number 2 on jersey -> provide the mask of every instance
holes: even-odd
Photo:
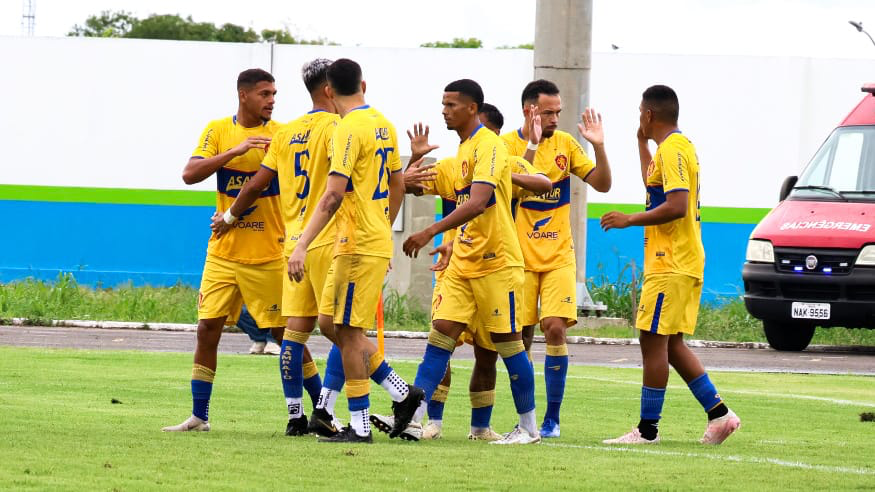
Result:
[[[386,169],[386,165],[389,153],[394,151],[394,148],[390,147],[383,148],[378,148],[375,155],[381,158],[379,173],[376,188],[371,199],[376,200],[387,198],[389,193],[388,184],[389,181]],[[386,188],[383,192],[381,189],[384,179],[385,176]]]

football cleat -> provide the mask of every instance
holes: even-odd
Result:
[[[442,437],[442,427],[434,423],[429,422],[422,431],[422,439],[426,440],[430,440],[439,439]]]
[[[656,444],[661,440],[658,434],[655,439],[651,440],[645,439],[641,434],[639,429],[636,427],[629,432],[617,438],[605,440],[601,441],[605,444]]]
[[[170,426],[162,428],[162,431],[167,432],[186,432],[190,431],[201,432],[205,432],[210,430],[210,423],[193,415],[180,424],[174,426]]]
[[[470,432],[467,436],[469,440],[478,440],[489,441],[489,442],[501,440],[503,436],[495,431],[490,427],[483,429],[479,429],[475,432]]]
[[[703,436],[699,441],[703,444],[719,445],[734,432],[739,429],[741,424],[740,420],[734,412],[729,410],[727,414],[721,417],[709,421]]]
[[[541,437],[537,433],[533,435],[518,425],[514,430],[507,434],[499,440],[491,441],[490,444],[502,445],[525,444],[535,444],[541,442]]]
[[[373,443],[372,435],[370,432],[365,436],[359,436],[351,426],[346,426],[335,435],[331,437],[327,437],[319,438],[318,442],[341,443]]]
[[[425,394],[422,389],[412,385],[408,385],[409,392],[405,399],[400,402],[393,402],[392,406],[394,419],[392,430],[389,434],[390,438],[398,437],[401,433],[405,431],[420,404],[425,398]]]
[[[332,437],[336,435],[340,432],[341,428],[339,421],[326,410],[323,408],[317,408],[312,412],[307,429],[308,432],[317,434],[323,437]]]
[[[249,353],[252,354],[258,355],[259,354],[263,354],[266,344],[266,342],[253,342],[249,350]]]
[[[540,431],[540,436],[543,438],[556,438],[560,437],[560,428],[558,423],[552,419],[548,418],[543,421]]]
[[[370,419],[371,425],[376,428],[381,432],[388,433],[393,429],[395,420],[393,416],[387,416],[375,414],[371,414]],[[411,441],[418,441],[423,438],[423,429],[420,423],[410,422],[404,430],[399,435],[400,439]]]
[[[305,435],[309,433],[308,426],[308,421],[306,415],[301,415],[300,417],[294,418],[289,419],[286,429],[285,434],[287,436],[301,436]]]
[[[281,353],[281,349],[279,345],[273,342],[266,342],[262,353],[266,355],[278,355]]]

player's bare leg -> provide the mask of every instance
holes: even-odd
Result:
[[[537,428],[535,413],[534,378],[533,366],[528,359],[523,343],[521,332],[514,333],[490,333],[491,339],[504,363],[509,375],[511,390],[517,412],[519,416],[519,425],[502,439],[491,443],[495,444],[526,444],[540,442],[541,438]]]
[[[547,406],[540,432],[541,436],[545,438],[558,438],[560,434],[560,408],[563,400],[568,367],[568,351],[566,343],[566,331],[568,325],[565,318],[557,317],[546,317],[540,321],[541,330],[544,334],[546,343],[546,352],[544,368]]]
[[[667,351],[669,362],[684,380],[708,416],[708,424],[700,442],[707,444],[719,444],[740,427],[740,419],[725,405],[698,358],[686,345],[683,340],[683,334],[669,336]]]
[[[530,354],[533,342],[535,330],[535,325],[523,327],[522,334],[522,338],[526,352]],[[530,361],[532,357],[529,355]]]
[[[501,439],[501,435],[492,430],[490,423],[495,397],[495,390],[497,373],[496,368],[498,353],[481,347],[475,343],[474,348],[475,360],[469,387],[471,406],[471,426],[468,438],[472,440],[480,440],[493,441]]]
[[[210,431],[210,426],[208,420],[209,404],[217,362],[217,350],[226,317],[203,319],[198,321],[196,346],[194,354],[194,363],[192,372],[191,387],[193,406],[192,415],[185,421],[175,426],[163,427],[163,431],[173,432],[186,431]]]

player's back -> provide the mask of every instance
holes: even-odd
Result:
[[[349,180],[343,202],[337,213],[337,235],[335,255],[354,254],[391,258],[393,253],[392,234],[389,218],[389,174],[401,171],[401,162],[398,154],[397,137],[394,126],[380,113],[372,107],[366,105],[354,109],[341,119],[334,133],[331,162],[331,173],[346,176]]]
[[[703,279],[705,253],[701,238],[701,224],[699,210],[700,198],[699,165],[695,149],[690,140],[679,132],[673,132],[659,146],[647,170],[647,210],[651,210],[665,202],[667,195],[673,192],[688,191],[688,203],[686,216],[664,224],[645,227],[645,275],[661,273],[679,273]]]
[[[316,110],[303,115],[284,126],[276,133],[270,150],[262,164],[278,173],[282,211],[286,231],[285,254],[290,255],[303,231],[316,209],[317,205],[325,190],[330,162],[329,158],[331,141],[339,116],[322,110]],[[310,250],[334,242],[336,234],[333,220],[320,233],[309,246]]]

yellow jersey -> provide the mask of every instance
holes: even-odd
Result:
[[[366,105],[354,109],[341,119],[334,133],[330,173],[341,175],[349,179],[343,201],[337,213],[337,233],[335,255],[346,255],[353,254],[391,258],[393,254],[392,232],[389,217],[389,174],[401,171],[401,163],[397,143],[397,135],[393,125],[375,109]]]
[[[686,216],[664,224],[644,227],[644,274],[673,273],[683,274],[699,279],[703,279],[705,256],[704,248],[701,239],[699,165],[694,145],[677,130],[668,136],[659,146],[647,170],[646,187],[647,193],[646,210],[651,210],[665,202],[667,193],[681,191],[688,191],[688,204]]]
[[[303,231],[316,209],[318,203],[325,191],[329,167],[329,156],[332,136],[339,119],[339,115],[321,110],[314,110],[285,125],[276,133],[262,165],[276,172],[279,182],[281,210],[286,232],[285,256],[291,255]],[[334,242],[336,234],[333,218],[308,247],[308,251]]]
[[[595,165],[574,137],[568,133],[556,130],[551,137],[541,140],[532,165],[547,176],[553,183],[553,190],[543,195],[531,195],[521,198],[515,218],[516,228],[524,255],[526,270],[539,272],[550,271],[575,263],[570,220],[571,187],[570,178],[572,174],[584,179],[595,169]],[[501,135],[509,151],[514,156],[524,156],[528,141],[523,137],[521,129]]]
[[[458,228],[448,270],[464,278],[478,278],[506,267],[523,266],[522,252],[515,232],[511,208],[512,189],[511,174],[507,151],[500,138],[480,124],[468,138],[461,142],[454,164],[454,187],[457,208],[470,198],[472,183],[488,184],[494,188],[486,209],[483,213]]]
[[[243,212],[228,232],[218,239],[214,233],[209,240],[207,254],[244,264],[259,264],[282,258],[284,231],[280,211],[278,179],[274,178],[249,209]],[[257,127],[246,128],[237,123],[236,115],[210,122],[201,135],[199,143],[192,153],[193,158],[210,158],[230,150],[251,136],[272,137],[281,125],[270,120]],[[266,152],[261,149],[250,149],[245,154],[235,157],[216,172],[217,184],[217,211],[227,210],[236,198],[246,182],[257,172]]]

